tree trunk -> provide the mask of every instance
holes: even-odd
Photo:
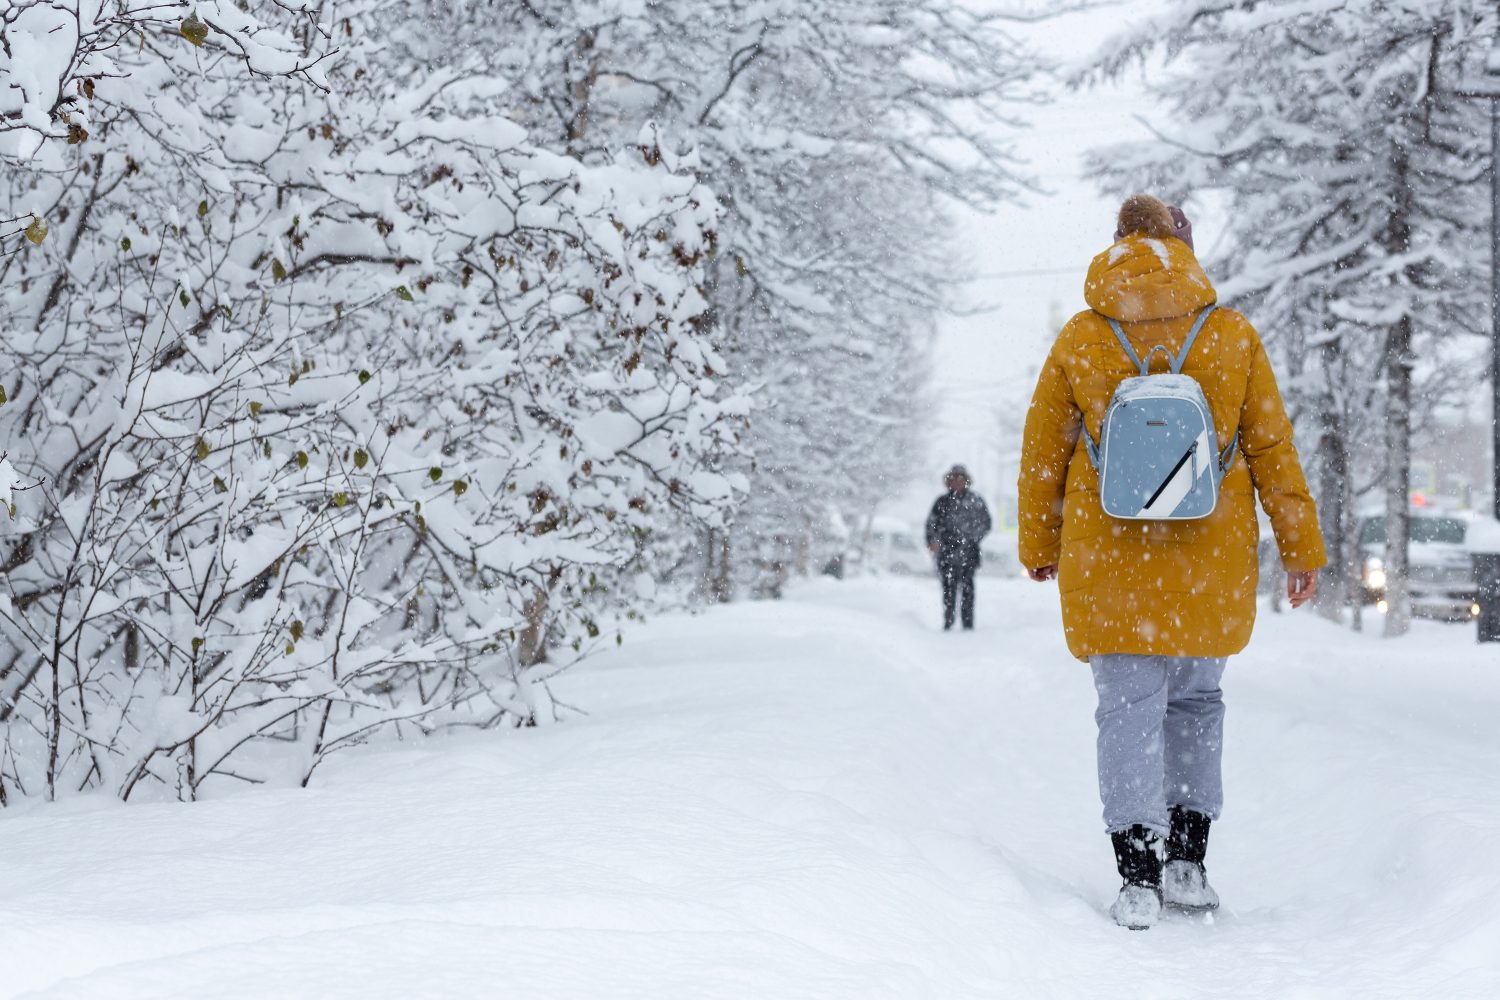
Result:
[[[1348,504],[1349,468],[1345,421],[1342,409],[1336,399],[1325,396],[1320,418],[1321,430],[1319,441],[1319,510],[1321,527],[1329,553],[1329,565],[1320,582],[1316,603],[1318,613],[1329,620],[1341,621],[1351,588],[1350,565],[1346,527],[1346,511]]]
[[[523,613],[526,623],[521,633],[518,655],[520,665],[525,668],[545,662],[547,658],[546,616],[549,604],[549,593],[540,587],[536,587],[532,596],[523,606]]]
[[[1359,544],[1359,520],[1354,502],[1353,483],[1351,478],[1344,483],[1344,518],[1341,537],[1344,545],[1342,556],[1350,589],[1347,595],[1347,605],[1350,610],[1350,626],[1356,633],[1364,630],[1362,595],[1359,589],[1362,585],[1364,561]]]
[[[61,723],[60,688],[61,661],[55,654],[52,663],[52,683],[48,708],[48,763],[46,775],[47,801],[52,802],[56,800],[56,788],[59,754]]]
[[[597,30],[590,29],[580,33],[575,40],[574,50],[568,64],[565,68],[573,77],[570,86],[570,96],[572,103],[572,114],[567,123],[567,142],[569,154],[578,160],[583,158],[582,145],[589,132],[592,110],[591,105],[593,91],[599,75],[599,57],[595,49],[597,41]]]
[[[1384,560],[1387,608],[1385,617],[1384,636],[1391,637],[1403,635],[1409,630],[1411,615],[1408,581],[1409,506],[1411,398],[1411,356],[1412,324],[1409,317],[1403,317],[1390,331],[1386,353],[1387,405],[1386,533]]]
[[[707,534],[704,594],[706,600],[711,603],[729,603],[733,598],[731,537],[727,529],[711,529]]]

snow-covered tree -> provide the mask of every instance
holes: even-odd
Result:
[[[533,723],[549,717],[547,648],[591,644],[642,600],[629,585],[647,533],[668,511],[691,524],[717,524],[738,486],[718,469],[743,426],[746,405],[724,387],[701,288],[715,244],[715,197],[652,135],[581,160],[536,144],[513,118],[509,77],[471,67],[416,73],[398,54],[428,29],[387,0],[308,8],[275,2],[140,4],[12,3],[0,36],[8,60],[0,70],[0,300],[7,327],[0,348],[2,470],[23,486],[0,540],[7,589],[0,603],[0,795],[103,786],[127,797],[145,782],[191,797],[214,775],[264,781],[266,755],[241,752],[272,739],[291,742],[276,764],[305,782],[325,755],[386,724]]]
[[[719,249],[705,289],[727,361],[755,387],[756,410],[746,442],[750,498],[730,532],[712,531],[701,540],[710,594],[723,595],[760,577],[773,583],[789,560],[810,559],[811,537],[830,511],[861,515],[902,486],[921,434],[926,345],[961,267],[949,240],[947,212],[956,200],[989,207],[1015,194],[1019,183],[1001,142],[1007,108],[1029,96],[1027,80],[1038,64],[1005,33],[1005,20],[948,0],[821,0],[663,2],[531,0],[478,7],[427,5],[446,32],[417,54],[461,66],[516,60],[525,67],[510,100],[520,120],[589,162],[653,121],[672,142],[694,151],[700,175],[720,198]]]
[[[1488,329],[1488,215],[1484,177],[1489,165],[1485,107],[1467,94],[1494,36],[1494,7],[1467,0],[1424,0],[1408,3],[1204,2],[1184,0],[1108,45],[1099,71],[1116,74],[1137,60],[1166,55],[1171,71],[1156,92],[1170,112],[1155,141],[1098,152],[1096,170],[1114,192],[1150,186],[1178,199],[1222,191],[1229,233],[1199,233],[1199,243],[1223,247],[1221,297],[1249,311],[1282,361],[1290,398],[1315,461],[1324,524],[1334,557],[1325,607],[1335,615],[1358,575],[1354,509],[1361,494],[1376,485],[1384,495],[1387,527],[1388,634],[1404,633],[1409,619],[1406,576],[1410,443],[1413,424],[1464,398],[1473,385],[1475,337]]]

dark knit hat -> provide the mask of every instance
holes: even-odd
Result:
[[[964,465],[960,464],[954,464],[943,477],[943,481],[946,486],[957,477],[961,477],[964,482],[966,489],[972,482],[972,478]],[[955,488],[950,486],[951,489]]]

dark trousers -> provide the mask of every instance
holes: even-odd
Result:
[[[961,604],[961,618],[963,627],[971,630],[974,626],[975,574],[976,566],[964,563],[947,563],[939,566],[942,587],[945,629],[953,627],[955,617],[955,604]]]

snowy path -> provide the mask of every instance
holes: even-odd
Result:
[[[1227,674],[1229,811],[1216,829],[1209,867],[1226,905],[1214,922],[1177,917],[1145,935],[1117,930],[1102,913],[1116,886],[1093,787],[1091,684],[1062,648],[1053,589],[983,580],[979,633],[947,636],[935,631],[929,581],[820,582],[783,601],[664,620],[565,679],[563,697],[590,709],[591,717],[523,734],[479,734],[346,755],[310,791],[260,790],[193,806],[86,803],[0,812],[0,994],[57,997],[558,997],[743,998],[1500,997],[1500,653],[1473,645],[1471,629],[1426,624],[1397,644],[1344,633],[1308,616],[1265,616],[1253,647]]]

